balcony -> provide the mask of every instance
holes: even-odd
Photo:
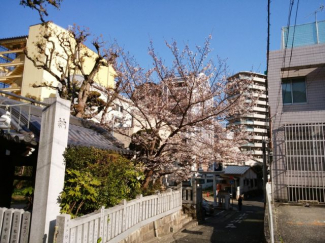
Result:
[[[264,94],[253,93],[253,95],[252,93],[253,97],[267,98],[268,97]]]
[[[25,58],[23,46],[25,46],[20,43],[26,43],[26,37],[19,37],[16,39],[4,39],[0,40],[0,71],[1,69],[0,78],[0,82],[5,86],[0,90],[14,92],[19,95],[20,93],[24,67]]]
[[[267,129],[255,128],[253,130],[254,132],[263,133],[267,133]]]
[[[265,91],[266,90],[265,86],[253,85],[252,85],[247,86],[251,89],[253,89]]]
[[[252,147],[255,148],[253,147],[258,148],[262,148],[262,143],[247,143],[240,146],[243,147]],[[267,144],[266,142],[266,146],[267,148]]]
[[[268,139],[266,132],[265,134],[260,134],[252,136],[252,140],[254,140],[254,143],[258,145],[255,146],[259,147],[263,145],[261,145],[264,138],[264,140],[267,139]]]
[[[236,122],[238,126],[239,125],[254,125],[254,122],[253,121],[241,120],[243,121]]]
[[[245,131],[250,132],[254,132],[254,128],[247,127],[246,126]]]
[[[266,78],[254,77],[253,80],[254,81],[265,83],[266,80],[264,79]]]
[[[258,107],[254,107],[253,110],[253,111],[260,112],[266,112],[264,113],[268,112],[267,109],[267,108]]]
[[[264,138],[265,140],[265,136],[253,136],[254,141],[255,140],[260,140],[261,142]]]
[[[241,145],[241,147],[255,147],[254,144],[255,143],[248,143]]]
[[[268,102],[261,100],[257,100],[257,102],[256,103],[260,105],[263,105],[268,106]]]
[[[256,155],[263,155],[263,151],[257,150],[251,152],[253,153],[251,154]]]
[[[249,114],[244,114],[240,117],[258,118],[261,119],[266,119],[266,115],[259,114],[247,113]]]
[[[254,121],[254,125],[263,126],[269,126],[269,122],[258,121]]]

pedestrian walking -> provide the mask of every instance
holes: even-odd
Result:
[[[242,209],[242,196],[239,196],[238,201],[238,210],[241,211]]]

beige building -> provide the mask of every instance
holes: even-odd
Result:
[[[55,96],[57,90],[46,87],[38,88],[31,87],[34,85],[40,85],[44,83],[50,84],[55,87],[59,85],[58,81],[48,72],[42,69],[37,69],[31,60],[26,58],[24,52],[27,48],[28,54],[34,59],[38,58],[42,61],[45,61],[45,55],[41,55],[36,49],[36,46],[40,44],[44,46],[45,52],[48,56],[55,44],[55,49],[50,68],[55,74],[60,75],[59,67],[67,67],[67,63],[66,59],[67,55],[59,44],[60,39],[69,40],[72,45],[75,43],[68,30],[60,27],[52,23],[48,23],[49,29],[40,24],[30,26],[28,35],[24,36],[0,39],[0,76],[1,90],[12,92],[19,95],[27,97],[32,97],[38,100],[42,100],[45,98]],[[94,80],[101,85],[106,87],[110,87],[114,86],[114,82],[115,70],[110,66],[106,67],[101,67]],[[85,73],[89,73],[93,66],[97,54],[82,44],[80,55],[87,56],[81,60]],[[73,80],[82,81],[82,77],[77,70],[72,76]],[[43,37],[44,33],[49,33],[52,35],[46,43]]]

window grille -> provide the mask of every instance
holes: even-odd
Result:
[[[313,124],[293,124],[285,125],[285,154],[286,174],[288,190],[288,197],[289,201],[297,201],[301,200],[325,202],[325,127],[325,123],[315,123]]]

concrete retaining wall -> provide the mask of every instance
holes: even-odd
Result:
[[[170,232],[175,232],[179,230],[187,223],[193,219],[183,213],[182,210],[180,210],[176,212],[159,219],[144,226],[134,232],[122,241],[119,242],[122,243],[142,243],[150,241],[157,237],[161,237],[165,235],[172,233]]]

